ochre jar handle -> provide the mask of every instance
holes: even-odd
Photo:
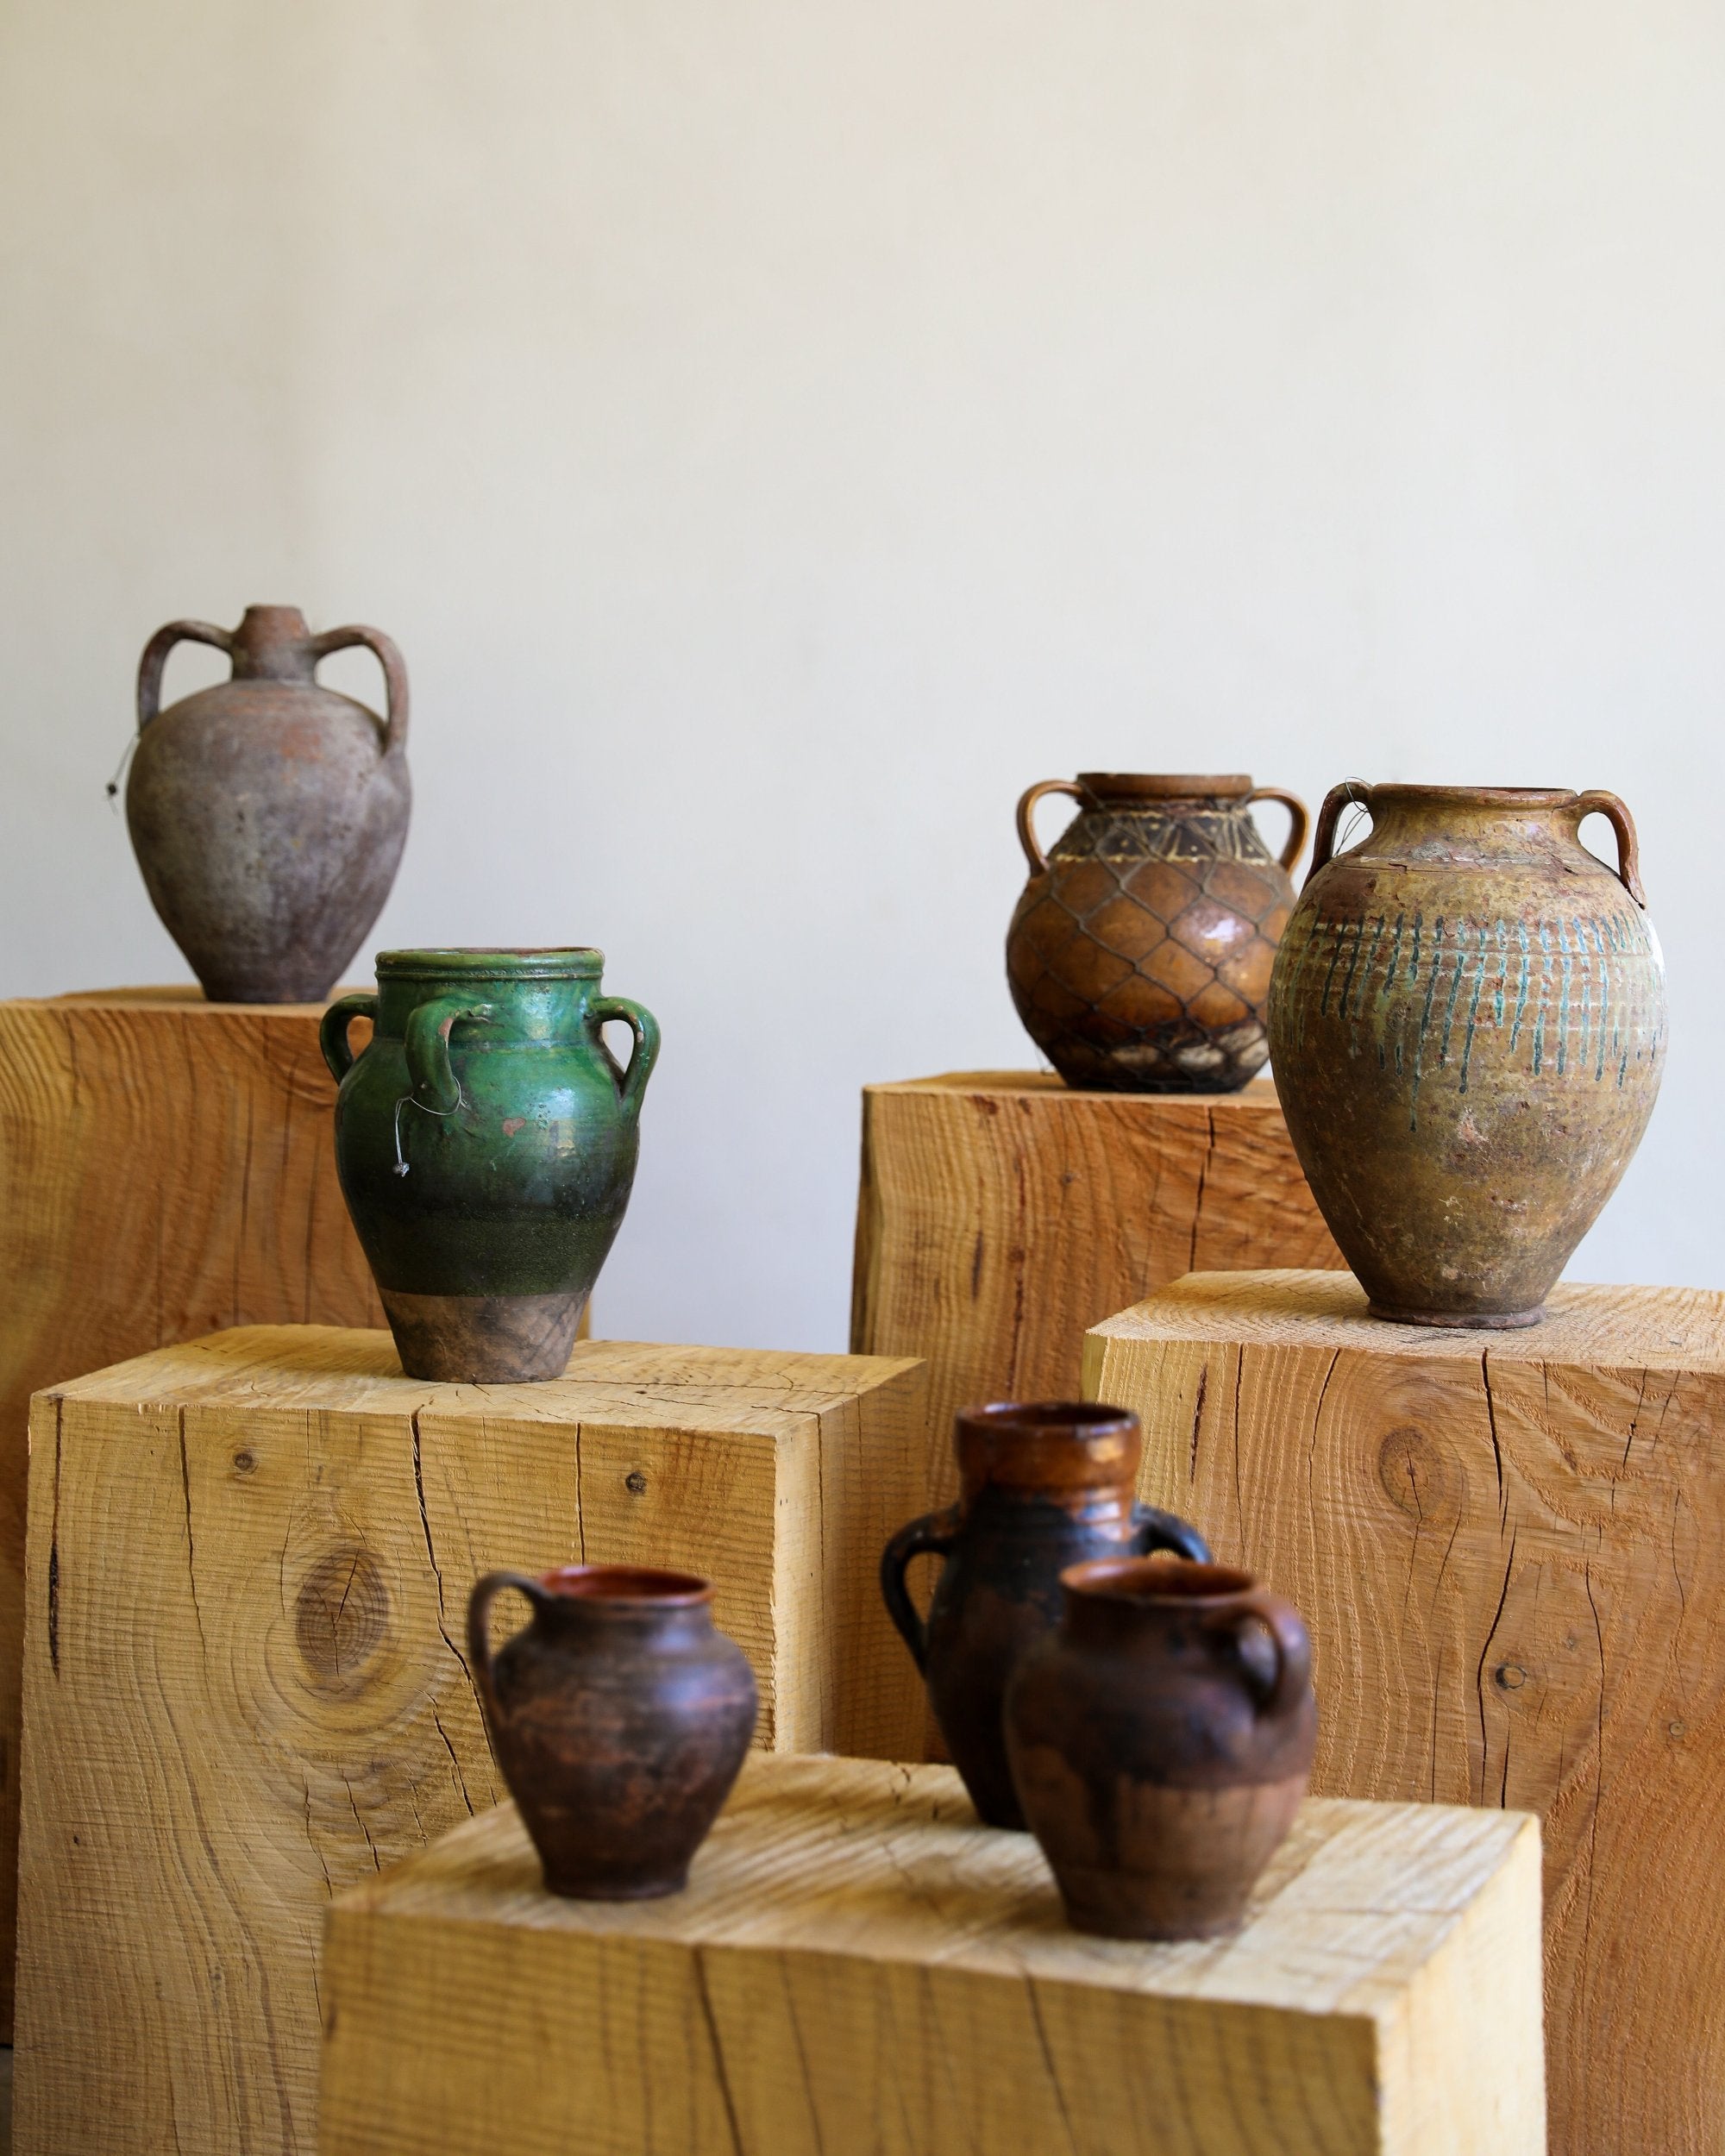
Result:
[[[1279,864],[1284,872],[1291,870],[1303,846],[1310,821],[1308,810],[1302,800],[1288,790],[1276,787],[1258,787],[1245,796],[1245,807],[1263,800],[1275,801],[1287,808],[1290,817],[1289,830],[1279,858]]]
[[[183,619],[166,624],[154,635],[146,646],[140,660],[136,698],[138,730],[141,731],[159,713],[161,682],[166,661],[172,648],[180,642],[194,642],[208,645],[231,657],[234,650],[234,634],[211,624]]]
[[[909,1522],[891,1539],[882,1554],[880,1568],[881,1590],[888,1614],[906,1645],[919,1671],[926,1672],[926,1628],[907,1592],[905,1576],[911,1560],[922,1554],[945,1555],[951,1550],[961,1524],[960,1509],[957,1504]]]
[[[1313,838],[1312,856],[1305,881],[1307,886],[1332,857],[1336,830],[1343,809],[1351,804],[1370,809],[1370,788],[1363,788],[1357,780],[1348,780],[1331,787],[1320,808]]]
[[[320,1024],[319,1040],[324,1060],[338,1086],[352,1068],[355,1059],[349,1043],[349,1030],[355,1018],[365,1017],[376,1025],[379,1012],[378,998],[373,992],[350,993],[336,1000],[325,1010]]]
[[[1045,872],[1047,861],[1037,841],[1032,820],[1033,810],[1041,799],[1051,793],[1064,793],[1088,807],[1095,805],[1089,791],[1074,781],[1050,780],[1031,786],[1021,797],[1017,807],[1017,829],[1022,847],[1033,874]]]
[[[385,755],[397,754],[405,749],[409,718],[409,691],[405,666],[399,650],[390,637],[367,626],[354,624],[329,630],[310,639],[309,647],[314,663],[337,650],[357,647],[367,649],[379,659],[384,674],[386,691]]]
[[[624,1107],[630,1116],[637,1113],[660,1050],[661,1034],[657,1022],[645,1008],[625,998],[606,997],[596,1000],[587,1006],[587,1018],[604,1056],[612,1068]],[[605,1044],[599,1029],[607,1019],[628,1024],[635,1037],[635,1047],[626,1070],[618,1069]]]
[[[537,1581],[511,1570],[501,1570],[487,1574],[476,1582],[470,1593],[467,1613],[467,1637],[472,1674],[488,1720],[494,1723],[497,1718],[487,1622],[491,1603],[498,1593],[511,1588],[526,1596],[536,1616],[549,1599]]]
[[[1276,1653],[1276,1670],[1268,1688],[1259,1688],[1242,1658],[1259,1715],[1274,1716],[1289,1712],[1297,1704],[1311,1679],[1311,1642],[1306,1625],[1293,1604],[1262,1588],[1253,1588],[1232,1599],[1228,1608],[1215,1617],[1215,1626],[1238,1638],[1247,1623],[1260,1623],[1269,1633]]]
[[[1606,817],[1612,825],[1618,842],[1619,855],[1618,878],[1638,906],[1646,910],[1647,901],[1640,874],[1638,839],[1634,824],[1625,803],[1615,793],[1603,790],[1592,790],[1577,796],[1572,806],[1578,829],[1586,816],[1597,812]]]

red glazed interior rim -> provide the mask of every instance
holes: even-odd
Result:
[[[1101,1599],[1138,1603],[1167,1602],[1185,1605],[1221,1603],[1253,1590],[1258,1585],[1252,1576],[1239,1569],[1167,1556],[1148,1557],[1092,1560],[1069,1567],[1060,1574],[1061,1586],[1070,1593]]]
[[[1138,1419],[1134,1412],[1100,1403],[1080,1401],[997,1401],[967,1406],[956,1411],[956,1426],[982,1433],[1044,1435],[1068,1431],[1084,1438],[1137,1429]]]
[[[633,1566],[593,1564],[558,1568],[540,1576],[537,1583],[547,1594],[566,1600],[652,1606],[656,1608],[693,1607],[711,1601],[714,1591],[712,1581],[689,1573]]]
[[[1100,800],[1204,798],[1239,799],[1253,792],[1253,780],[1248,774],[1159,774],[1083,772],[1077,775],[1077,783]]]

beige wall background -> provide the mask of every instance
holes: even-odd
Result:
[[[600,1289],[605,1331],[769,1345],[843,1342],[862,1081],[1034,1058],[1006,996],[1000,945],[1022,874],[1011,810],[1026,782],[1081,768],[1244,768],[1317,798],[1343,775],[1614,787],[1635,811],[1672,977],[1672,1050],[1663,1103],[1629,1179],[1571,1269],[1577,1276],[1725,1286],[1725,1168],[1715,1135],[1725,543],[1725,14],[1710,0],[1456,0],[1427,9],[1367,0],[512,0],[9,1],[0,16],[1,993],[188,977],[148,906],[104,785],[127,743],[137,649],[161,620],[276,600],[394,634],[413,676],[416,823],[377,943],[592,941],[666,1027],[633,1209]],[[219,670],[181,655],[170,694]],[[363,694],[363,661],[328,673]]]

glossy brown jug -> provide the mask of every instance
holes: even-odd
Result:
[[[1277,787],[1255,788],[1250,777],[1082,773],[1076,782],[1051,780],[1029,788],[1019,804],[1017,829],[1032,871],[1007,937],[1008,982],[1020,1018],[1038,1046],[1065,1081],[1075,1087],[1136,1092],[1225,1093],[1239,1089],[1266,1061],[1264,1010],[1276,944],[1295,897],[1289,873],[1304,843],[1308,812],[1296,797]],[[1081,812],[1044,858],[1031,821],[1037,801],[1051,792],[1072,795]],[[1285,805],[1292,821],[1279,862],[1267,850],[1247,810],[1266,799]]]
[[[1238,1927],[1252,1886],[1285,1836],[1308,1783],[1317,1733],[1308,1635],[1297,1611],[1238,1570],[1163,1558],[1082,1564],[1063,1574],[1064,1612],[1059,1627],[1022,1662],[1008,1691],[1005,1720],[1012,1769],[1028,1821],[1052,1868],[1072,1925],[1118,1938],[1184,1939],[1220,1936]]]
[[[644,1899],[679,1891],[743,1763],[757,1716],[756,1683],[743,1651],[712,1624],[712,1583],[691,1575],[622,1566],[564,1567],[536,1579],[504,1570],[480,1578],[471,1593],[467,1628],[469,1654],[495,1757],[541,1858],[548,1890],[573,1899]],[[505,1587],[520,1591],[533,1607],[532,1622],[491,1658],[486,1620],[492,1597]]]
[[[313,636],[294,607],[250,606],[236,630],[187,620],[160,629],[142,653],[137,686],[138,736],[127,789],[128,827],[154,906],[212,1001],[322,1002],[365,939],[388,896],[405,844],[411,799],[405,753],[409,689],[398,649],[377,630],[353,625]],[[363,645],[380,658],[388,690],[386,722],[352,699],[316,686],[314,670],[326,655]],[[170,650],[183,640],[210,644],[231,656],[233,678],[158,711],[162,673]]]
[[[1020,1656],[1058,1620],[1061,1571],[1082,1559],[1168,1549],[1200,1559],[1210,1555],[1202,1538],[1184,1521],[1133,1501],[1142,1442],[1138,1416],[1092,1403],[997,1403],[963,1409],[956,1416],[954,1442],[962,1486],[957,1503],[911,1522],[888,1542],[881,1563],[881,1591],[888,1611],[925,1677],[936,1724],[983,1822],[1019,1829],[1026,1824],[1007,1760],[1001,1717],[1007,1683]],[[906,1567],[923,1553],[944,1557],[925,1626],[906,1590]]]
[[[1312,870],[1281,945],[1269,1011],[1274,1072],[1290,1137],[1317,1203],[1377,1316],[1405,1323],[1487,1328],[1532,1325],[1573,1250],[1617,1185],[1646,1129],[1662,1077],[1666,1029],[1663,962],[1640,888],[1635,831],[1626,806],[1609,793],[1348,784],[1332,789],[1318,819]],[[1597,812],[1615,826],[1620,856],[1615,873],[1578,843],[1582,818]],[[1352,803],[1371,818],[1365,837],[1332,859],[1338,817]]]

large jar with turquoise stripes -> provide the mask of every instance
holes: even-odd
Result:
[[[1322,1213],[1378,1316],[1404,1323],[1491,1328],[1533,1324],[1573,1250],[1621,1180],[1650,1118],[1664,1066],[1667,1018],[1662,958],[1640,881],[1635,829],[1624,803],[1605,792],[1349,784],[1332,789],[1317,821],[1312,870],[1279,946],[1268,1009],[1271,1065],[1294,1144]],[[1581,845],[1579,826],[1595,814],[1614,826],[1618,859],[1615,870]],[[1359,843],[1333,856],[1339,819],[1352,805],[1371,818]]]

